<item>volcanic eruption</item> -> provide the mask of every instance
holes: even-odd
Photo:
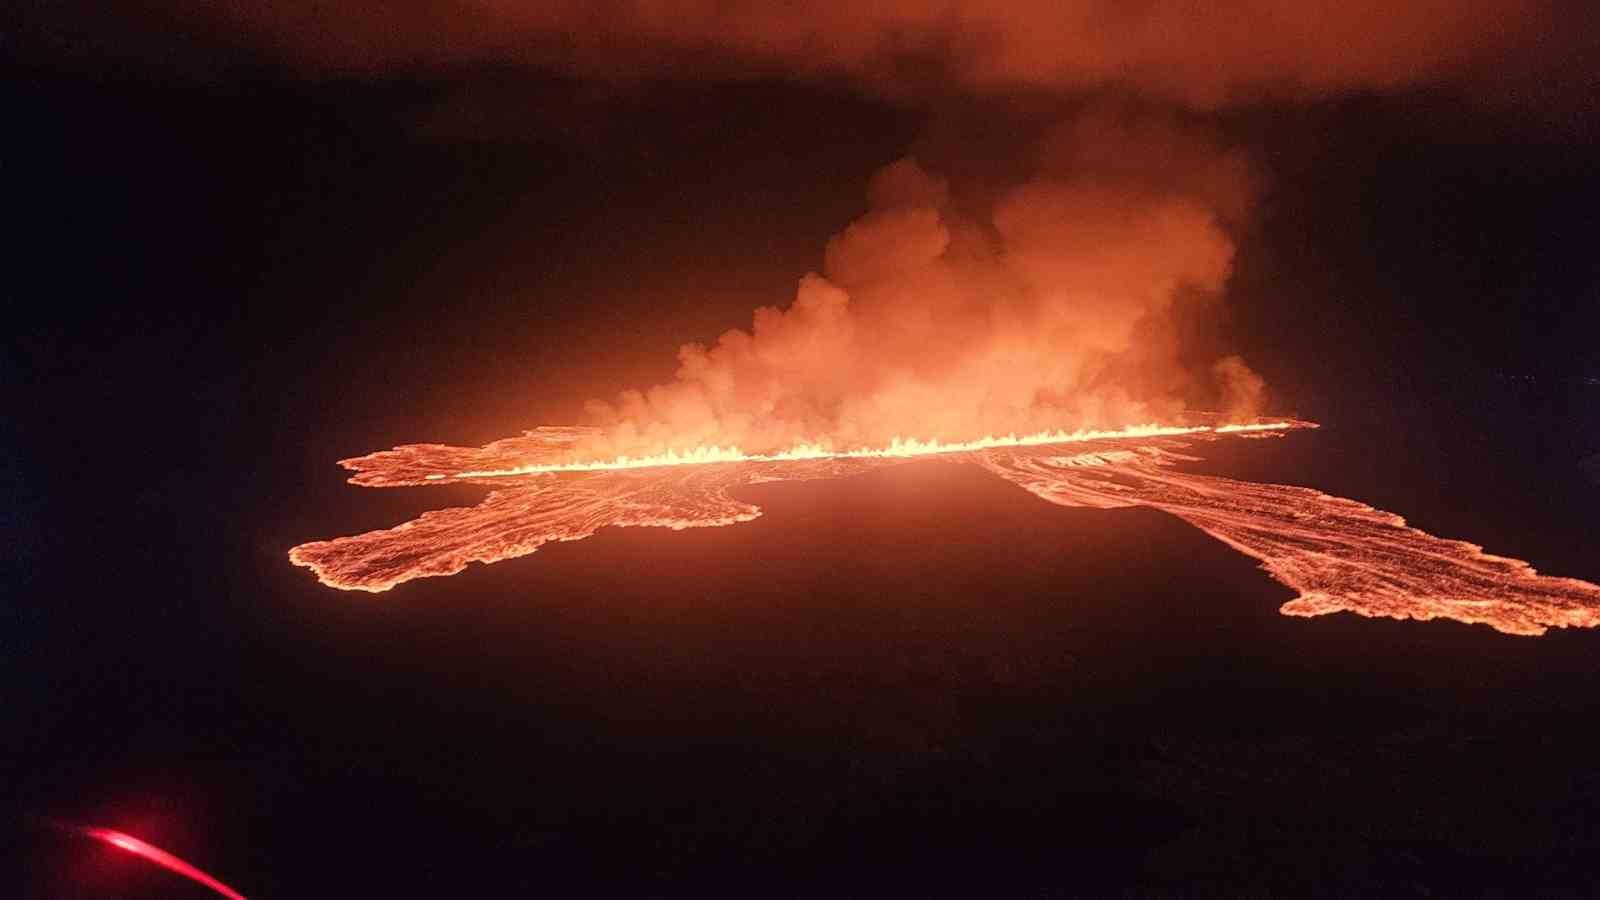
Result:
[[[737,492],[757,481],[833,478],[930,454],[979,466],[1054,504],[1097,507],[1148,506],[1178,516],[1252,558],[1300,595],[1282,610],[1300,616],[1347,610],[1364,615],[1479,622],[1516,635],[1597,623],[1600,589],[1587,582],[1541,576],[1525,563],[1416,531],[1395,515],[1307,488],[1242,482],[1188,472],[1191,448],[1227,438],[1281,436],[1312,424],[1263,416],[1268,386],[1243,358],[1215,339],[1197,339],[1194,322],[1217,321],[1240,235],[1248,231],[1264,180],[1258,167],[1224,137],[1214,113],[1243,105],[1450,83],[1491,100],[1490,69],[1502,93],[1531,93],[1555,82],[1535,75],[1511,85],[1497,73],[1554,70],[1574,58],[1555,2],[1491,5],[1247,2],[1228,15],[1187,4],[1121,4],[1095,0],[985,4],[964,2],[847,7],[836,4],[588,3],[424,5],[376,30],[358,13],[321,9],[318,29],[303,29],[299,12],[225,7],[214,12],[287,47],[309,67],[363,68],[442,59],[529,63],[583,82],[623,86],[632,78],[844,78],[870,93],[934,106],[933,97],[1000,98],[1002,106],[1047,96],[1054,126],[1031,131],[1032,152],[1003,175],[946,169],[939,153],[891,162],[869,181],[866,212],[827,242],[819,271],[804,276],[789,304],[757,308],[750,327],[681,347],[674,379],[589,404],[587,423],[539,429],[477,448],[414,444],[342,461],[357,485],[382,487],[466,483],[491,489],[479,506],[434,511],[392,529],[296,546],[289,557],[332,587],[382,592],[408,580],[531,553],[549,541],[578,540],[606,526],[702,527],[748,521],[760,513]]]
[[[413,444],[342,461],[357,486],[392,487],[463,483],[491,489],[478,506],[436,510],[393,528],[296,546],[289,557],[333,588],[381,592],[411,580],[529,554],[548,542],[580,540],[607,526],[710,527],[750,521],[762,512],[736,494],[752,483],[837,478],[929,456],[975,465],[1053,504],[1107,509],[1144,505],[1176,516],[1256,560],[1271,576],[1299,593],[1281,612],[1305,617],[1340,611],[1404,619],[1449,618],[1519,635],[1600,623],[1600,585],[1539,575],[1528,564],[1411,528],[1397,515],[1304,487],[1252,483],[1187,472],[1194,447],[1225,439],[1279,437],[1315,424],[1260,416],[1266,384],[1237,354],[1197,360],[1177,325],[1181,315],[1216,306],[1229,275],[1234,248],[1229,232],[1250,210],[1256,179],[1249,162],[1211,136],[1165,121],[1099,113],[1072,121],[1043,142],[1037,174],[978,203],[959,201],[949,183],[911,158],[892,163],[872,178],[868,212],[828,243],[822,272],[805,275],[789,308],[757,309],[751,330],[729,330],[712,346],[684,344],[673,381],[589,405],[589,424],[539,429],[477,448]]]

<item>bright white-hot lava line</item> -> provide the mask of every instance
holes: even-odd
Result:
[[[1550,627],[1600,626],[1600,586],[1581,580],[1542,576],[1523,561],[1487,554],[1475,544],[1443,539],[1410,527],[1399,516],[1303,487],[1253,483],[1180,471],[1175,464],[1197,460],[1188,451],[1197,444],[1237,437],[1276,437],[1313,424],[1294,420],[1225,426],[1143,426],[1112,432],[1061,432],[954,443],[899,441],[885,448],[836,452],[814,445],[762,456],[723,449],[664,456],[592,461],[573,460],[573,448],[595,433],[586,428],[543,428],[478,448],[411,445],[342,461],[357,485],[387,487],[464,483],[493,487],[478,506],[435,510],[394,528],[296,546],[289,557],[333,588],[379,592],[419,577],[456,574],[472,562],[486,563],[528,555],[548,542],[580,540],[605,527],[653,526],[674,529],[729,525],[757,518],[760,508],[733,497],[731,491],[756,483],[841,477],[934,455],[979,466],[1053,504],[1099,508],[1149,507],[1173,514],[1259,562],[1271,576],[1299,593],[1281,612],[1304,617],[1346,610],[1365,616],[1481,623],[1510,634],[1538,635]]]
[[[461,472],[448,475],[437,473],[426,476],[428,480],[485,478],[561,472],[582,472],[735,462],[778,462],[829,459],[894,459],[1015,447],[1032,447],[1115,439],[1174,436],[1210,432],[1221,434],[1285,430],[1308,423],[1268,422],[1217,426],[1165,426],[1153,424],[1139,425],[1113,430],[1044,431],[1022,436],[1010,435],[957,442],[896,438],[887,447],[834,450],[822,444],[803,444],[771,454],[747,454],[736,448],[715,446],[637,457],[619,456],[609,460],[535,463],[510,468]]]
[[[244,896],[219,880],[184,860],[158,847],[119,831],[102,828],[82,828],[82,834],[140,857],[198,883],[231,900],[245,900]]]

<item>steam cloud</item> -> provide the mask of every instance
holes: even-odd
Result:
[[[789,309],[759,308],[750,331],[730,330],[712,346],[684,345],[675,381],[590,406],[591,415],[607,436],[597,452],[639,453],[719,443],[762,452],[816,440],[842,447],[883,444],[897,436],[952,439],[1070,427],[1107,427],[1175,418],[1190,395],[1210,398],[1238,418],[1256,413],[1263,384],[1237,356],[1189,372],[1172,315],[1181,303],[1214,303],[1229,277],[1235,248],[1225,226],[1249,213],[1255,179],[1246,158],[1207,134],[1166,121],[1102,111],[1080,119],[1043,142],[1036,175],[973,214],[957,209],[946,181],[908,157],[879,170],[868,185],[868,212],[828,242],[822,273],[805,275]]]
[[[398,7],[337,3],[170,0],[201,18],[240,27],[314,67],[357,69],[495,61],[535,65],[602,82],[757,75],[844,76],[872,90],[913,97],[955,89],[977,94],[1028,91],[1137,98],[1141,109],[1183,107],[1182,118],[1095,112],[1065,126],[1039,149],[1034,170],[1001,195],[979,205],[912,157],[887,166],[868,185],[868,211],[828,243],[820,273],[804,276],[790,306],[758,309],[751,329],[729,331],[712,345],[686,344],[673,382],[590,405],[591,421],[602,429],[590,452],[639,454],[718,443],[758,453],[814,440],[842,447],[881,444],[896,436],[954,439],[1064,427],[1107,427],[1173,418],[1193,401],[1244,418],[1260,407],[1266,385],[1239,356],[1197,361],[1181,341],[1179,321],[1188,304],[1218,302],[1232,270],[1235,228],[1251,213],[1256,179],[1243,156],[1191,124],[1194,113],[1239,102],[1385,89],[1449,79],[1485,84],[1484,72],[1535,72],[1577,48],[1563,24],[1569,0],[1298,0],[1244,0],[1224,5],[1116,0],[938,0],[851,4],[825,0],[731,3],[720,0],[430,0]]]

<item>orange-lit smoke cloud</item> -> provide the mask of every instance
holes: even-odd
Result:
[[[1057,428],[1106,427],[1175,419],[1191,396],[1241,418],[1257,413],[1262,384],[1238,357],[1187,368],[1173,315],[1179,305],[1215,303],[1229,276],[1235,248],[1227,229],[1249,212],[1254,178],[1246,160],[1208,134],[1162,120],[1103,112],[1079,119],[1044,141],[1035,175],[974,210],[958,209],[946,180],[907,157],[877,172],[868,186],[868,211],[828,242],[821,273],[805,275],[789,308],[758,308],[751,329],[727,331],[713,346],[684,345],[675,381],[590,406],[594,423],[604,428],[610,444],[589,448],[596,453],[652,453],[717,443],[760,452],[818,440],[837,447],[878,446],[897,436],[954,440]]]
[[[878,88],[897,91],[956,86],[985,90],[1028,88],[1080,91],[1113,85],[1161,99],[1208,107],[1267,93],[1292,96],[1413,84],[1505,62],[1535,63],[1560,43],[1562,0],[1239,0],[1218,4],[1164,0],[887,0],[871,3],[802,0],[739,2],[718,0],[432,0],[403,4],[230,0],[177,0],[195,17],[224,18],[311,64],[353,69],[488,60],[562,67],[583,76],[625,80],[660,75],[776,71],[815,75],[844,75]]]
[[[711,346],[685,345],[675,381],[591,405],[591,419],[606,436],[589,453],[639,455],[715,444],[761,453],[811,441],[841,447],[880,446],[897,436],[957,441],[992,434],[1172,421],[1192,402],[1241,418],[1257,413],[1266,386],[1239,357],[1199,359],[1180,340],[1179,313],[1223,294],[1236,250],[1230,229],[1247,219],[1254,195],[1251,169],[1238,154],[1179,119],[1100,112],[1061,128],[1009,190],[980,203],[913,158],[890,165],[871,179],[867,212],[828,243],[820,271],[803,278],[791,303],[757,310],[751,328],[727,332]],[[240,26],[311,66],[362,69],[491,62],[527,65],[605,82],[770,75],[836,77],[898,96],[1029,91],[1129,99],[1144,107],[1185,107],[1188,115],[1242,101],[1383,89],[1527,68],[1556,53],[1566,0],[1239,0],[1224,4],[1114,0],[891,0],[887,2],[672,0],[434,0],[405,4],[170,0],[192,5],[194,16]]]

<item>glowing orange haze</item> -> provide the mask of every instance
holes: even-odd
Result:
[[[1228,427],[1138,428],[1123,434],[1065,435],[1053,444],[1001,439],[966,448],[941,447],[725,461],[642,461],[572,464],[571,449],[593,434],[590,429],[544,428],[479,448],[414,445],[343,461],[356,485],[389,487],[461,482],[495,487],[477,507],[434,510],[394,528],[300,545],[289,556],[332,588],[381,592],[414,578],[456,574],[472,562],[492,562],[528,555],[548,542],[582,540],[604,527],[713,527],[753,520],[761,510],[731,495],[738,488],[763,482],[844,477],[933,455],[977,465],[1053,504],[1102,508],[1146,506],[1173,514],[1262,563],[1268,574],[1299,593],[1281,608],[1286,615],[1311,616],[1340,611],[1404,619],[1450,618],[1515,634],[1538,635],[1550,627],[1592,627],[1600,623],[1600,585],[1539,575],[1525,562],[1486,554],[1476,545],[1438,538],[1410,527],[1399,516],[1307,488],[1253,483],[1177,471],[1172,464],[1196,459],[1183,451],[1193,443],[1243,437],[1277,437],[1311,423],[1287,421]]]
[[[1112,84],[1164,99],[1210,107],[1261,93],[1316,94],[1411,84],[1511,57],[1518,66],[1536,65],[1562,45],[1562,4],[1553,0],[1409,0],[1235,0],[1223,7],[1197,3],[1108,0],[909,0],[865,4],[818,0],[722,2],[715,0],[485,0],[468,4],[439,0],[383,5],[356,0],[333,4],[294,0],[270,3],[170,1],[190,16],[208,18],[268,41],[307,65],[366,69],[483,59],[556,67],[590,79],[758,75],[777,69],[804,76],[840,75],[895,93],[938,88],[1079,90]]]

